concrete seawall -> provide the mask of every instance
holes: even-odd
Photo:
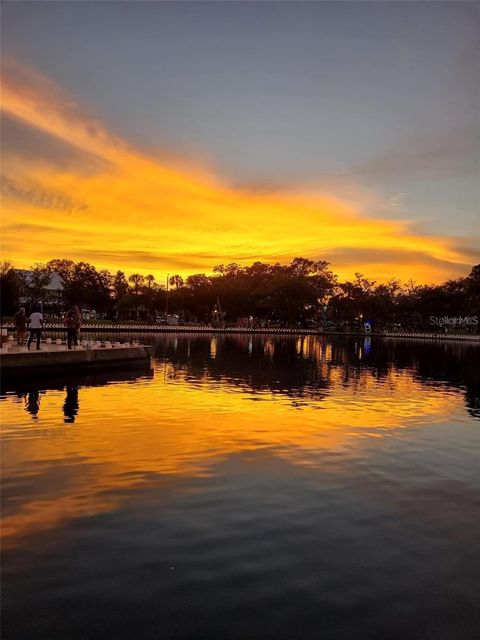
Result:
[[[82,348],[75,350],[47,348],[42,347],[41,351],[2,351],[0,362],[2,375],[6,376],[21,373],[28,375],[39,373],[59,371],[87,371],[111,368],[128,368],[132,366],[150,366],[150,351],[148,347],[137,346],[135,347],[98,348]]]

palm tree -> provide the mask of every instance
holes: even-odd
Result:
[[[169,284],[172,286],[176,286],[174,287],[178,290],[184,283],[183,278],[179,275],[177,274],[172,276],[169,279]]]
[[[132,283],[133,287],[133,291],[135,295],[139,295],[141,288],[144,283],[145,277],[140,274],[132,274],[128,279],[130,283]]]

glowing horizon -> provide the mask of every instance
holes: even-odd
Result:
[[[111,271],[152,273],[161,283],[167,274],[178,273],[183,276],[201,272],[210,273],[216,264],[235,262],[244,265],[257,261],[285,263],[296,257],[327,260],[340,279],[350,279],[359,271],[380,282],[395,277],[405,281],[412,278],[418,282],[437,282],[467,274],[474,263],[471,250],[457,238],[423,234],[416,230],[415,217],[403,221],[377,217],[368,212],[372,202],[383,204],[375,193],[357,192],[354,202],[341,197],[332,189],[317,191],[287,187],[271,192],[236,188],[213,173],[191,163],[179,164],[174,153],[158,158],[132,146],[120,137],[111,133],[103,123],[91,117],[55,83],[30,67],[11,61],[4,64],[2,83],[2,110],[5,115],[61,146],[73,160],[65,164],[15,151],[4,152],[2,238],[3,256],[20,269],[55,258],[83,260]]]

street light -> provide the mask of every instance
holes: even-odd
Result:
[[[168,318],[168,302],[169,284],[169,274],[167,274],[166,287],[166,305],[165,309],[166,319]]]

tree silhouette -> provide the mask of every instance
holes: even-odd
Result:
[[[179,275],[178,274],[174,275],[169,278],[169,282],[170,286],[174,286],[177,290],[181,287],[183,286],[184,282],[183,278]]]
[[[133,292],[135,295],[139,295],[141,291],[141,289],[144,283],[145,279],[143,275],[136,273],[129,276],[128,281],[132,284]]]

